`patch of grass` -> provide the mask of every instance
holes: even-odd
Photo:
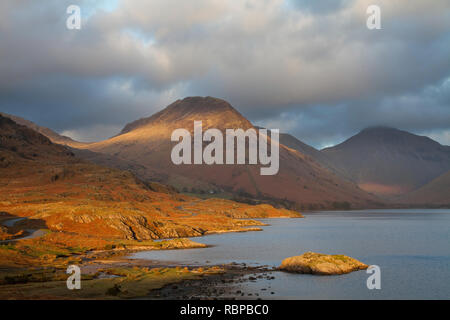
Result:
[[[224,271],[216,266],[205,270],[198,269],[190,270],[186,268],[150,268],[128,267],[126,268],[114,268],[103,270],[104,273],[119,276],[115,278],[103,279],[95,279],[91,276],[89,277],[83,276],[81,284],[81,290],[68,290],[65,281],[58,280],[57,275],[44,282],[32,282],[0,285],[0,299],[10,298],[55,299],[124,299],[142,297],[146,295],[152,290],[159,289],[167,285],[180,282],[184,280],[190,280],[199,279],[207,274],[216,274]],[[27,280],[28,276],[21,277],[16,277],[16,280]]]
[[[8,244],[0,244],[0,250],[16,250],[16,249],[15,245],[11,243],[6,243]]]

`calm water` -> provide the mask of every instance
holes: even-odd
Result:
[[[332,254],[345,254],[360,260],[365,263],[378,265],[381,269],[381,290],[368,290],[366,286],[367,273],[362,271],[340,276],[317,276],[274,272],[275,280],[259,280],[255,282],[246,282],[241,289],[245,292],[259,293],[260,297],[292,299],[450,299],[450,210],[413,209],[415,210],[373,210],[342,212],[326,212],[306,214],[306,219],[271,219],[262,221],[269,224],[262,232],[235,233],[207,236],[193,240],[214,246],[204,249],[139,252],[133,257],[187,264],[223,264],[233,262],[261,265],[278,266],[284,258],[310,251]],[[276,295],[269,295],[272,290]],[[264,287],[268,291],[261,291]]]

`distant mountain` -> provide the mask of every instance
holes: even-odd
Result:
[[[396,202],[403,204],[428,207],[440,207],[438,206],[446,207],[450,207],[450,170],[420,188],[409,193],[396,199]]]
[[[405,194],[426,184],[440,175],[450,170],[450,147],[441,145],[428,137],[420,136],[396,129],[385,127],[373,127],[364,130],[339,145],[321,150],[332,163],[365,190],[379,195],[390,196]]]
[[[83,146],[85,148],[97,153],[106,154],[136,163],[148,169],[149,172],[157,171],[154,178],[160,181],[174,186],[181,190],[199,192],[229,193],[241,197],[272,201],[278,201],[295,204],[300,208],[329,208],[352,205],[356,207],[375,205],[376,198],[368,194],[349,181],[343,180],[319,164],[309,156],[280,144],[280,172],[274,176],[261,176],[259,171],[260,165],[173,165],[170,156],[172,148],[175,144],[170,139],[173,129],[184,128],[192,132],[194,121],[203,121],[203,132],[209,128],[217,128],[223,132],[227,129],[247,129],[255,127],[225,100],[209,97],[189,97],[182,100],[178,100],[152,116],[138,120],[126,125],[119,135],[107,140]]]

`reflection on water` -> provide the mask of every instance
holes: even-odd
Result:
[[[325,212],[306,214],[306,219],[274,219],[262,220],[271,225],[264,228],[264,232],[253,232],[212,235],[193,239],[213,247],[202,249],[139,252],[132,257],[164,261],[174,261],[189,265],[196,264],[223,264],[234,262],[261,265],[278,266],[284,258],[310,251],[331,254],[346,254],[368,264],[375,264],[381,267],[382,290],[367,290],[366,280],[369,275],[362,271],[340,276],[329,277],[292,274],[277,272],[274,280],[260,280],[245,284],[245,291],[260,292],[260,297],[275,298],[269,292],[261,289],[270,287],[276,298],[309,299],[369,299],[373,298],[386,299],[450,299],[450,210],[413,209],[415,210],[374,210],[339,212]]]

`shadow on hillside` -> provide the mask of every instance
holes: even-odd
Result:
[[[5,212],[0,211],[0,226],[2,227],[2,231],[1,235],[4,236],[4,240],[0,238],[0,242],[9,242],[22,239],[28,239],[37,237],[43,235],[42,229],[48,229],[45,221],[41,219],[31,219],[27,217],[22,217]]]

